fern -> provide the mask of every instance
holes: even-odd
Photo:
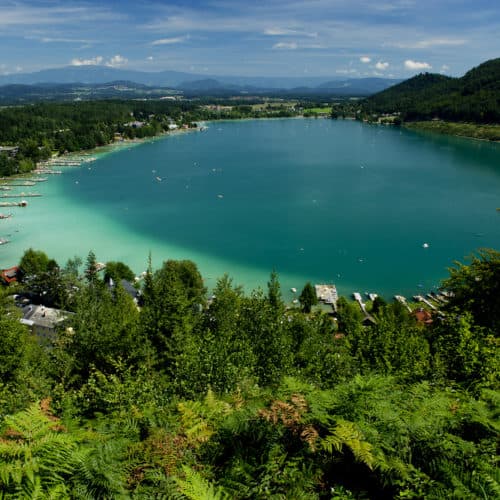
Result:
[[[334,428],[330,429],[330,434],[321,441],[322,448],[332,455],[335,452],[339,453],[343,452],[344,447],[348,448],[352,453],[356,461],[364,464],[372,471],[377,462],[376,458],[372,452],[372,445],[365,441],[362,434],[352,422],[340,420]]]
[[[185,476],[184,479],[176,478],[175,479],[179,487],[180,492],[187,498],[190,500],[224,500],[230,498],[223,488],[215,486],[203,478],[200,474],[188,467],[184,465],[183,470]]]

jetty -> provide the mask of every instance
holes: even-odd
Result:
[[[442,299],[435,294],[431,293],[427,293],[426,296],[429,300],[431,300],[440,305],[445,304],[446,302],[446,301]]]
[[[8,184],[8,186],[21,187],[28,187],[36,185],[36,182],[34,181],[26,181],[24,182],[12,182]],[[6,188],[4,187],[1,189],[11,189],[11,187]]]
[[[43,195],[39,193],[20,193],[16,194],[10,193],[8,194],[4,194],[0,195],[0,198],[17,198],[36,197],[40,197]]]
[[[17,207],[15,206],[21,207],[25,207],[29,204],[24,200],[23,200],[19,202],[0,202],[0,207]]]
[[[50,174],[54,175],[57,174],[62,174],[62,171],[60,170],[56,170],[44,168],[38,168],[32,171],[37,174]]]
[[[353,295],[354,300],[358,303],[362,312],[364,316],[363,322],[365,325],[370,323],[375,325],[376,321],[371,314],[370,315],[366,309],[366,304],[362,301],[362,297],[360,293],[358,292],[354,292]]]
[[[403,296],[399,295],[395,295],[394,298],[395,300],[399,302],[406,307],[409,312],[411,313],[412,311],[410,307],[407,302],[406,298]]]
[[[315,288],[316,296],[319,301],[332,306],[335,311],[336,308],[337,301],[338,299],[338,295],[336,287],[334,284],[315,284]]]
[[[433,305],[430,301],[424,298],[424,297],[420,295],[416,295],[412,297],[416,302],[420,302],[425,304],[433,310],[436,311],[438,311],[437,307]]]

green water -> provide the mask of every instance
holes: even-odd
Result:
[[[138,273],[144,270],[151,250],[154,267],[169,258],[189,258],[198,264],[210,288],[225,271],[248,289],[264,286],[273,267],[278,271],[284,292],[291,287],[301,288],[306,281],[336,283],[340,293],[375,291],[388,297],[396,293],[411,294],[421,289],[432,290],[447,273],[446,267],[479,247],[500,247],[500,164],[500,145],[414,132],[347,121],[291,119],[211,123],[206,131],[169,137],[108,155],[89,166],[68,170],[35,188],[45,196],[31,199],[29,207],[12,209],[13,219],[0,221],[0,237],[10,235],[11,243],[0,248],[1,266],[14,265],[28,246],[43,249],[61,262],[77,254],[83,257],[93,248],[99,261],[122,259]]]

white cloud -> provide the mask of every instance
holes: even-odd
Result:
[[[152,61],[154,59],[153,56],[148,56],[147,59],[148,61]]]
[[[447,65],[445,64],[441,66],[440,73],[443,74],[449,71],[450,69],[451,68]]]
[[[418,70],[431,69],[432,67],[431,65],[426,62],[421,62],[415,61],[408,59],[409,60],[405,60],[404,65],[407,70]]]
[[[378,61],[375,65],[375,68],[380,71],[384,71],[385,70],[389,67],[389,63],[387,62]]]
[[[360,57],[359,61],[365,64],[367,64],[371,62],[371,58],[367,56],[364,56]]]
[[[270,36],[302,36],[314,38],[318,37],[318,33],[314,32],[306,32],[301,30],[285,28],[273,27],[272,28],[268,28],[264,30],[263,34]]]
[[[176,44],[181,43],[189,39],[189,36],[185,36],[173,37],[169,38],[165,38],[156,40],[150,44],[154,46],[159,45],[165,45]]]
[[[298,44],[294,42],[280,42],[273,45],[273,49],[284,50],[294,50],[298,48]]]
[[[88,59],[82,59],[78,58],[72,59],[71,64],[71,65],[75,66],[96,65],[100,65],[103,61],[103,57],[101,56],[96,56],[96,57]]]
[[[91,58],[87,59],[73,58],[70,64],[74,66],[101,65],[103,64],[109,67],[119,67],[128,64],[128,59],[118,54],[105,61],[102,56],[98,56]]]
[[[113,67],[120,67],[125,65],[128,63],[128,59],[118,54],[109,59],[106,63],[106,66]]]
[[[426,39],[415,42],[406,43],[402,42],[398,42],[393,44],[386,44],[394,46],[398,48],[413,49],[426,49],[433,48],[439,46],[460,46],[465,44],[468,42],[464,39],[450,38],[429,38],[431,39]]]
[[[357,74],[358,72],[357,70],[353,69],[337,69],[336,72],[338,74],[348,75],[351,74]]]

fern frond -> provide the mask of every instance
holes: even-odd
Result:
[[[182,494],[190,500],[222,500],[229,499],[229,495],[220,487],[216,487],[208,481],[203,478],[199,473],[184,465],[183,470],[185,477],[185,479],[175,478],[176,483],[177,483]]]
[[[372,470],[376,462],[374,454],[372,452],[372,445],[364,440],[364,436],[352,422],[342,420],[332,429],[330,429],[330,434],[322,440],[321,445],[327,452],[331,454],[335,451],[341,454],[344,446],[350,450],[357,461],[364,464]]]

